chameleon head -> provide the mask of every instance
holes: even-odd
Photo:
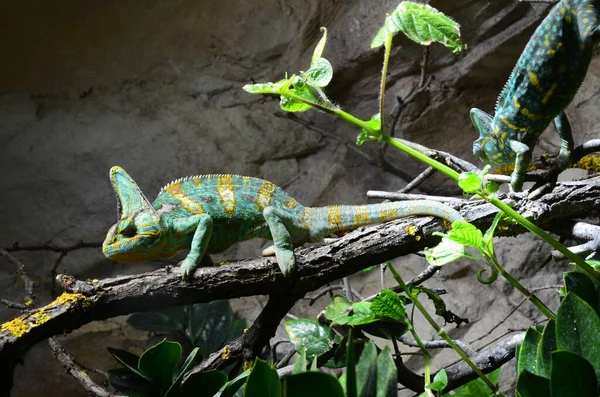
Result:
[[[515,152],[509,144],[512,140],[505,139],[506,135],[496,124],[490,115],[474,107],[470,112],[471,119],[479,133],[479,138],[473,143],[473,154],[487,164],[493,164],[498,165],[511,163],[515,161]]]
[[[119,217],[117,223],[110,228],[106,236],[102,249],[105,256],[109,259],[121,262],[133,262],[162,257],[168,257],[174,253],[165,249],[165,238],[159,216],[134,181],[121,167],[115,166],[110,169],[110,180],[117,197]]]

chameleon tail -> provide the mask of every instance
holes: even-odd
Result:
[[[429,200],[413,200],[409,201],[389,202],[377,204],[352,206],[348,205],[306,208],[308,217],[313,220],[311,229],[313,233],[313,237],[321,237],[332,233],[349,230],[363,226],[375,224],[397,219],[404,217],[418,215],[427,215],[439,217],[451,222],[459,220],[465,221],[460,213],[447,205],[440,202]],[[325,225],[318,225],[318,220],[327,220]]]

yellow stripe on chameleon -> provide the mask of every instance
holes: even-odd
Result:
[[[255,202],[258,208],[261,212],[266,207],[270,205],[274,189],[275,189],[275,185],[268,181],[264,181],[258,192]]]
[[[548,91],[544,96],[542,100],[543,105],[544,104],[547,104],[550,98],[553,94],[555,90],[557,87],[557,83],[553,83],[549,90]]]
[[[313,215],[312,211],[310,207],[307,207],[304,211],[302,215],[302,224],[304,228],[308,229],[312,227],[313,225],[312,218],[313,220]]]
[[[294,198],[291,198],[284,203],[284,204],[287,208],[292,209],[296,208],[296,207],[298,203]]]
[[[534,120],[539,120],[544,118],[544,115],[538,115],[540,114],[531,113],[528,108],[523,108],[520,110],[520,114],[521,113],[529,118],[529,119]]]
[[[516,126],[516,125],[510,123],[505,117],[501,116],[500,119],[505,125],[511,129],[523,132],[525,132],[528,130],[525,128]]]
[[[205,212],[203,207],[186,194],[181,186],[181,182],[177,182],[168,186],[165,190],[167,192],[174,198],[178,200],[184,208],[193,214],[201,214]]]
[[[521,106],[519,101],[518,100],[517,96],[513,96],[513,101],[514,107],[518,110],[520,107]]]
[[[222,175],[218,177],[217,189],[217,193],[221,199],[221,203],[225,211],[228,216],[233,216],[235,209],[236,204],[235,195],[235,189],[231,182],[231,175]]]
[[[328,223],[329,227],[334,228],[343,228],[344,226],[343,222],[342,221],[341,214],[339,206],[335,205],[333,205],[328,207]]]
[[[355,211],[354,222],[357,224],[366,224],[369,220],[367,208],[365,205],[360,205],[362,206],[357,206],[355,207]]]
[[[383,222],[394,219],[395,218],[397,213],[396,209],[389,205],[389,203],[382,203],[379,212],[379,217],[378,215],[379,222]]]
[[[530,71],[528,71],[528,77],[530,82],[533,86],[538,87],[539,85],[539,81],[537,76],[534,72]]]

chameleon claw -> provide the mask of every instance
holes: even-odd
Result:
[[[182,273],[182,279],[185,280],[190,280],[195,271],[196,265],[192,263],[190,263],[184,259],[184,260],[179,263]]]
[[[276,256],[279,267],[285,277],[289,277],[292,273],[295,265],[295,260],[293,251],[285,249],[278,249],[275,247]]]

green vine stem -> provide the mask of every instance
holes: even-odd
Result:
[[[520,292],[529,300],[549,319],[555,319],[555,315],[537,296],[522,285],[519,281],[514,278],[502,267],[498,261],[495,256],[487,256],[486,254],[486,259],[491,263],[506,280]]]
[[[419,347],[422,352],[422,355],[424,358],[425,363],[424,368],[424,377],[425,385],[431,384],[431,367],[430,369],[431,356],[423,343],[416,332],[411,322],[407,320],[407,326],[409,331],[412,335]],[[425,391],[428,397],[435,397],[431,389],[425,388]],[[390,267],[389,265],[386,266]]]
[[[486,384],[495,394],[495,395],[503,397],[503,395],[497,388],[474,363],[470,359],[454,342],[446,333],[444,329],[439,326],[422,305],[419,300],[413,297],[409,288],[393,267],[388,265],[388,267],[393,276],[407,296],[411,298],[414,306],[419,310],[432,327],[453,349]]]

